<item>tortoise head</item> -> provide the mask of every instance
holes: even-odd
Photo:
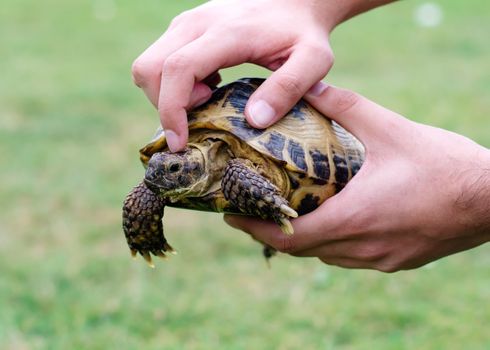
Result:
[[[206,178],[205,174],[206,170],[204,157],[200,150],[196,148],[187,148],[186,150],[176,153],[172,153],[168,151],[154,153],[149,161],[144,180],[147,186],[155,193],[172,201],[176,201],[183,197],[197,195],[202,191],[202,187],[206,182]]]

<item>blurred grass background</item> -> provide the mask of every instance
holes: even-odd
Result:
[[[143,175],[136,151],[153,133],[158,117],[141,92],[131,84],[130,67],[133,60],[164,31],[170,20],[181,11],[196,6],[200,1],[113,0],[67,1],[4,0],[0,9],[0,349],[441,349],[487,349],[490,343],[488,299],[490,295],[490,255],[486,246],[444,259],[418,270],[388,275],[370,271],[351,271],[323,265],[315,260],[281,256],[275,259],[271,270],[266,269],[258,247],[245,235],[226,226],[219,215],[166,209],[166,235],[181,254],[166,263],[162,262],[152,271],[141,260],[132,261],[120,228],[120,208],[124,195]],[[413,15],[425,1],[403,1],[352,20],[338,28],[331,39],[337,62],[327,80],[334,84],[351,88],[413,119],[462,133],[490,147],[490,44],[490,2],[481,0],[441,0],[434,3],[442,10],[442,21],[434,27],[422,27]],[[250,65],[224,71],[225,81],[245,76],[267,76],[267,72]]]

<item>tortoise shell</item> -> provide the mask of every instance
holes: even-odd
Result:
[[[244,114],[245,107],[249,97],[264,80],[256,78],[245,78],[216,89],[208,102],[188,113],[189,136],[196,132],[221,131],[229,133],[261,154],[273,160],[277,165],[285,169],[291,182],[290,186],[296,193],[288,199],[292,206],[301,214],[311,211],[327,198],[341,190],[360,168],[364,159],[364,148],[360,142],[338,124],[324,116],[305,101],[301,100],[292,108],[288,114],[275,124],[265,129],[255,129],[247,123]],[[164,131],[160,127],[151,141],[140,150],[140,158],[145,166],[154,153],[167,149]]]

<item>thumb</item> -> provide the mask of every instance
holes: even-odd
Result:
[[[306,46],[302,46],[295,49],[286,62],[258,87],[258,88],[250,97],[245,110],[245,114],[249,123],[254,127],[259,128],[264,128],[273,124],[286,115],[308,90],[318,81],[324,77],[332,65],[333,61],[333,57],[329,49],[325,48],[317,48]]]
[[[409,121],[400,115],[385,108],[352,91],[335,87],[320,81],[311,88],[304,97],[310,103],[320,112],[338,123],[343,127],[353,134],[367,146],[373,142],[386,142],[390,135],[395,135],[394,130],[400,129],[400,125]]]

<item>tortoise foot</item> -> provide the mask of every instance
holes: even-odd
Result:
[[[298,216],[297,212],[289,206],[288,201],[282,197],[277,187],[267,179],[256,171],[251,161],[243,159],[234,159],[229,162],[224,174],[221,186],[224,195],[227,200],[245,214],[261,217],[263,219],[273,219],[280,227],[283,232],[289,235],[295,233],[289,219]]]
[[[175,250],[169,244],[164,237],[162,220],[165,202],[157,196],[142,182],[131,191],[126,198],[123,205],[123,228],[131,254],[134,258],[139,253],[146,261],[150,267],[155,267],[150,254],[163,258],[167,258],[166,253],[176,254]]]
[[[268,245],[264,244],[262,253],[266,260],[266,263],[269,269],[271,266],[270,259],[274,256],[276,255],[277,251],[276,249]]]

